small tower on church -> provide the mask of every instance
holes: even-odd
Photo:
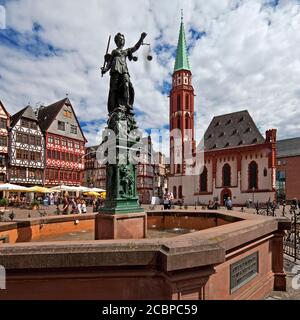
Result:
[[[189,62],[184,26],[183,15],[182,15],[176,58],[173,76],[172,87],[170,94],[170,129],[171,133],[170,144],[170,153],[171,175],[183,175],[185,172],[184,147],[189,146],[194,154],[195,150],[194,127],[194,89],[192,85],[192,74]],[[176,144],[174,137],[171,136],[175,129],[179,129],[181,133],[181,145],[177,142]]]

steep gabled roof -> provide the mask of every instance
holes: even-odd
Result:
[[[63,106],[66,104],[71,104],[68,98],[65,98],[61,100],[50,105],[45,107],[41,107],[38,111],[38,119],[40,126],[43,131],[47,131],[47,130],[55,119],[58,114]]]
[[[0,99],[0,105],[2,109],[3,109],[7,116],[8,117],[10,117],[10,114],[9,114],[4,106],[4,105]]]
[[[49,128],[65,104],[71,107],[74,115],[77,122],[82,135],[85,140],[86,141],[87,141],[82,130],[79,122],[73,107],[69,99],[70,98],[65,98],[48,106],[44,107],[40,107],[38,111],[38,118],[39,124],[43,132],[46,132]]]
[[[213,150],[228,148],[232,148],[240,146],[257,144],[265,142],[265,140],[259,131],[250,115],[247,110],[243,110],[243,111],[222,115],[214,117],[207,130],[204,136],[204,147],[206,151]]]
[[[282,140],[277,141],[277,157],[280,158],[285,157],[300,156],[300,137],[295,137],[297,138],[294,138]]]
[[[11,127],[14,127],[21,118],[24,118],[32,120],[37,122],[38,121],[36,116],[31,106],[28,106],[26,107],[17,113],[12,116],[11,119]]]

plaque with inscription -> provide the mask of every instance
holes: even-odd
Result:
[[[258,268],[258,252],[256,252],[230,265],[230,290],[231,294],[253,279],[254,278],[255,278],[259,271]]]

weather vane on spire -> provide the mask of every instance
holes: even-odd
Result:
[[[182,8],[181,10],[181,20],[183,23],[184,16],[184,12]]]

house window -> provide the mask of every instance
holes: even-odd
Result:
[[[77,142],[75,142],[74,145],[75,149],[80,149],[80,144]]]
[[[22,135],[22,143],[27,144],[28,144],[29,137],[27,136],[29,135],[23,134]]]
[[[35,161],[35,152],[31,151],[30,152],[30,160]]]
[[[3,118],[0,118],[0,128],[2,129],[6,129],[7,127],[7,120]]]
[[[7,146],[7,137],[5,136],[0,136],[0,146],[5,146],[3,147]]]
[[[64,117],[70,118],[71,120],[72,116],[72,112],[67,110],[64,110]]]
[[[55,144],[58,145],[60,144],[60,139],[56,137],[55,140]]]
[[[2,173],[0,175],[0,181],[3,182],[5,181],[5,175],[6,174]]]
[[[41,161],[41,153],[37,152],[36,151],[35,158],[36,161]]]
[[[29,127],[29,123],[28,120],[24,119],[21,119],[21,126],[28,128]]]
[[[64,139],[62,139],[62,146],[65,147],[67,146],[67,141]]]
[[[35,136],[30,135],[29,138],[29,144],[31,145],[35,145]]]
[[[22,158],[22,150],[18,149],[16,151],[16,159],[17,159],[21,160]]]
[[[41,146],[41,137],[37,136],[36,138],[35,136],[35,142],[37,146]]]
[[[35,179],[35,171],[31,170],[29,170],[28,173],[29,179]]]
[[[230,187],[231,185],[231,168],[229,164],[225,164],[223,167],[223,187]]]
[[[73,142],[72,141],[68,141],[68,146],[69,148],[73,148]]]
[[[77,126],[73,125],[71,125],[70,130],[71,134],[77,134]]]
[[[64,161],[65,161],[65,153],[63,151],[61,155],[61,160]]]
[[[249,165],[249,188],[251,191],[254,187],[254,189],[258,189],[258,166],[256,162],[254,161],[252,161]]]
[[[63,131],[65,131],[65,122],[59,121],[58,122],[58,130]]]
[[[200,192],[207,192],[207,176],[208,172],[206,167],[204,167],[204,169],[201,175],[200,176]]]
[[[54,140],[52,136],[49,136],[48,138],[48,142],[49,144],[53,144]]]
[[[19,178],[24,179],[26,179],[26,169],[20,169],[18,173],[19,177]]]
[[[6,160],[4,155],[0,155],[0,164],[1,166],[5,166],[6,164]]]
[[[30,121],[29,124],[30,124],[30,128],[36,130],[37,128],[37,123],[33,121]]]
[[[268,173],[266,167],[264,170],[264,177],[267,177]]]

